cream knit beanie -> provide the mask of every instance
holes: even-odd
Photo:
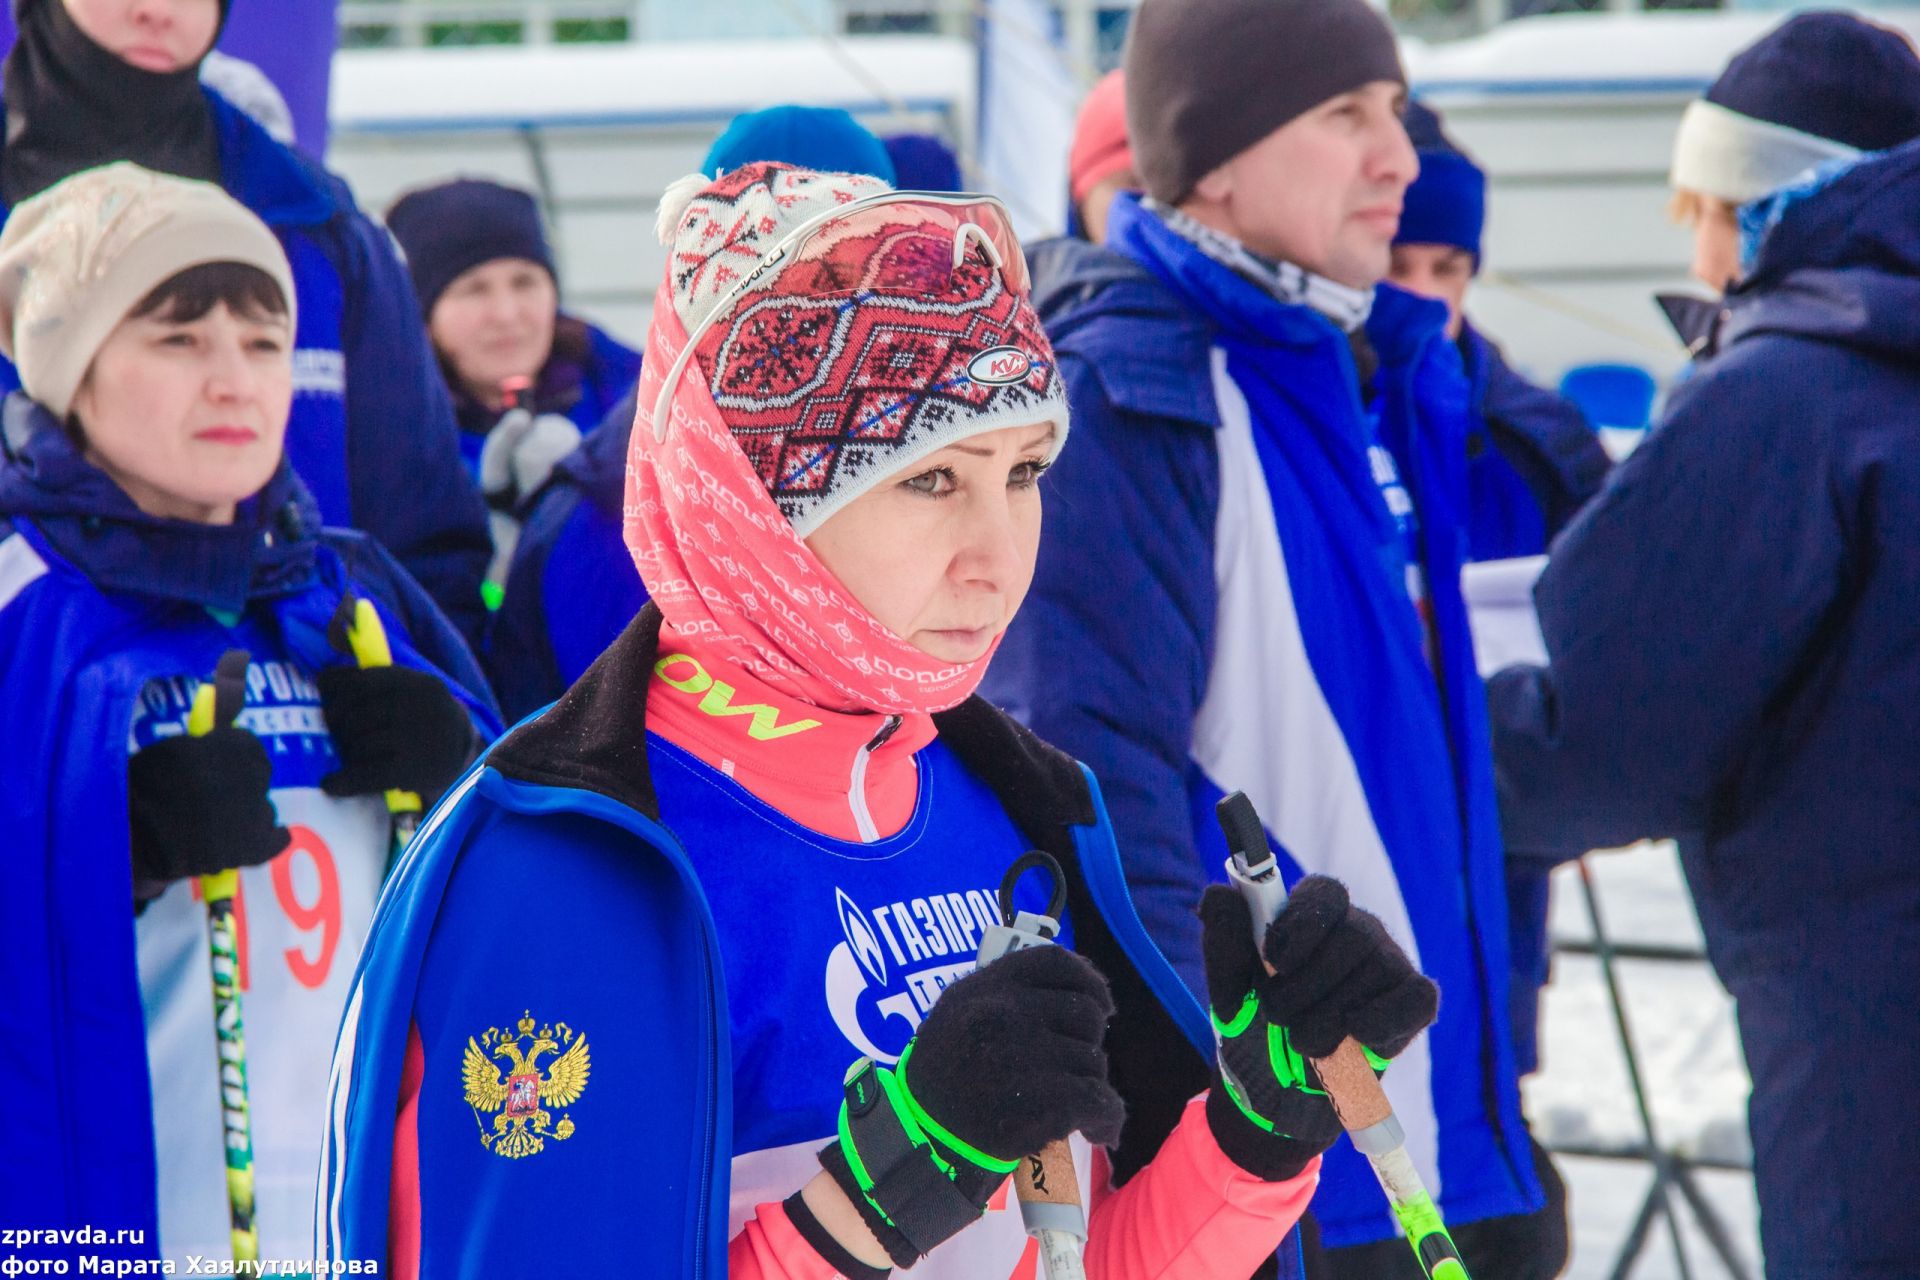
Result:
[[[0,350],[16,365],[24,391],[59,418],[66,418],[74,396],[99,349],[130,311],[156,287],[187,268],[217,262],[235,262],[259,268],[275,281],[286,301],[289,321],[296,320],[292,268],[275,235],[261,220],[216,185],[152,172],[129,162],[117,162],[71,176],[14,208],[0,237]]]

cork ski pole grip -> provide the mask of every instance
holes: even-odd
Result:
[[[1017,1197],[1022,1203],[1071,1205],[1077,1210],[1081,1203],[1076,1172],[1069,1145],[1064,1139],[1050,1143],[1039,1152],[1025,1158],[1013,1175]]]
[[[1392,1109],[1377,1076],[1362,1047],[1350,1037],[1341,1043],[1330,1056],[1311,1060],[1344,1129],[1352,1133],[1364,1130],[1391,1117]]]

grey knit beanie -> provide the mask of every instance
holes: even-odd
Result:
[[[1128,128],[1137,167],[1151,196],[1170,205],[1185,199],[1202,177],[1283,125],[1326,100],[1379,80],[1405,83],[1394,34],[1383,16],[1362,0],[1143,0],[1132,21],[1124,56]]]

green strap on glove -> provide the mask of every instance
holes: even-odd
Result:
[[[1257,1104],[1251,1094],[1269,1100],[1273,1094],[1268,1082],[1280,1089],[1322,1099],[1327,1096],[1309,1062],[1297,1051],[1286,1028],[1273,1023],[1262,1015],[1257,994],[1250,990],[1232,1022],[1222,1022],[1216,1014],[1209,1014],[1219,1044],[1222,1082],[1236,1107],[1254,1126],[1279,1136],[1301,1138],[1282,1125],[1300,1123],[1301,1109],[1264,1104],[1264,1109],[1291,1113],[1285,1121],[1263,1113],[1263,1104]],[[1384,1073],[1389,1061],[1363,1046],[1363,1051],[1377,1075]],[[1320,1106],[1309,1111],[1316,1122],[1320,1120]],[[1317,1135],[1321,1126],[1317,1122],[1311,1127]],[[1252,1090],[1242,1079],[1254,1081]]]

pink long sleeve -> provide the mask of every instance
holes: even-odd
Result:
[[[1104,1280],[1210,1280],[1216,1277],[1248,1275],[1278,1248],[1306,1208],[1318,1181],[1318,1157],[1298,1176],[1286,1182],[1266,1183],[1239,1169],[1219,1148],[1206,1121],[1203,1095],[1189,1103],[1181,1120],[1152,1161],[1123,1187],[1100,1198],[1090,1218],[1087,1272]]]
[[[835,1280],[839,1273],[809,1245],[794,1226],[783,1205],[777,1202],[761,1204],[729,1243],[728,1280]]]

